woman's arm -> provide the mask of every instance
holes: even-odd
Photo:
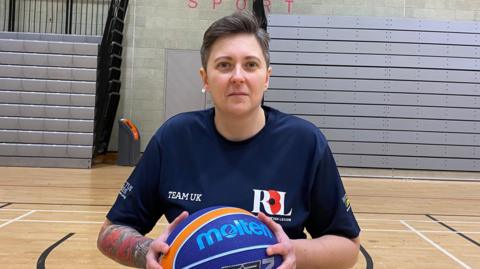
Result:
[[[298,269],[307,268],[329,268],[342,269],[351,268],[356,264],[360,246],[360,242],[359,237],[353,239],[349,239],[344,237],[332,235],[326,235],[321,237],[313,239],[303,239],[291,240],[294,247],[297,267]]]
[[[107,219],[104,223],[99,233],[97,244],[98,249],[105,255],[123,265],[139,268],[160,269],[159,259],[161,255],[168,252],[169,247],[166,242],[168,237],[175,227],[188,216],[188,212],[182,212],[173,222],[169,224],[159,237],[154,240],[142,235],[136,230],[128,226],[113,224]]]
[[[105,255],[123,265],[139,268],[146,268],[146,255],[153,240],[153,239],[142,236],[139,232],[130,227],[126,226],[113,224],[107,219],[104,223],[99,233],[97,244],[98,249]]]
[[[278,268],[285,269],[309,269],[313,268],[324,269],[344,269],[353,267],[357,261],[360,245],[359,237],[352,239],[334,235],[325,235],[321,237],[313,239],[297,239],[293,240],[288,238],[280,225],[262,213],[258,214],[259,219],[269,227],[275,235],[279,243],[267,248],[267,254],[270,255],[278,254],[283,256],[283,264]]]

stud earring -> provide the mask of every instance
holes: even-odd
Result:
[[[202,88],[201,91],[203,93],[207,92],[206,91],[206,89]]]

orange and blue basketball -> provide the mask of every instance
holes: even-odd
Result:
[[[199,269],[229,269],[246,268],[257,269],[276,268],[282,263],[282,257],[278,255],[268,256],[265,248],[278,242],[271,230],[251,213],[243,209],[232,207],[210,207],[194,213],[178,225],[170,235],[167,242],[170,246],[169,252],[161,258],[160,263],[163,268],[182,269],[194,268]]]

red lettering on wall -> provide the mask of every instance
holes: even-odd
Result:
[[[288,3],[288,12],[290,15],[291,11],[291,8],[294,1],[295,0],[285,0],[286,3]]]
[[[238,10],[244,10],[247,6],[248,0],[237,0],[236,2],[236,6]],[[239,5],[242,3],[240,2],[243,2],[243,6]]]
[[[189,0],[188,6],[191,8],[197,8],[198,4],[198,2],[197,2],[198,0]]]
[[[215,8],[222,3],[222,0],[212,0],[213,4],[213,9],[217,9]]]

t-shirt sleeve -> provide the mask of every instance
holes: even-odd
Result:
[[[115,202],[107,215],[107,217],[112,223],[129,226],[137,230],[143,235],[151,231],[154,226],[163,213],[161,206],[159,191],[159,185],[161,170],[162,151],[156,136],[153,136],[134,170],[122,187],[117,197]]]
[[[360,229],[352,211],[352,208],[342,182],[334,159],[329,147],[326,142],[321,146],[320,153],[320,159],[317,165],[316,174],[312,187],[311,198],[311,212],[306,224],[307,230],[313,238],[328,234],[341,236],[353,239],[359,235]]]

